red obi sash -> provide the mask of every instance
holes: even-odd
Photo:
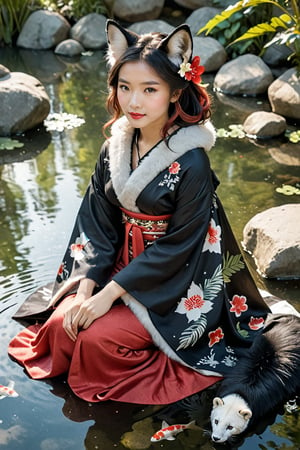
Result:
[[[122,212],[123,222],[125,225],[125,235],[124,244],[118,259],[117,265],[118,267],[120,262],[122,266],[126,265],[134,258],[144,251],[145,248],[153,243],[157,239],[165,234],[169,223],[170,215],[153,216],[141,213],[137,213],[121,208]]]

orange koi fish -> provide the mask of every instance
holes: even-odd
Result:
[[[175,436],[179,433],[187,429],[201,429],[195,424],[195,420],[193,420],[193,421],[187,424],[179,424],[169,425],[167,422],[163,421],[162,424],[162,428],[151,437],[151,442],[158,442],[162,440],[175,440]]]
[[[0,383],[0,400],[6,397],[18,397],[19,395],[14,389],[14,382],[10,380],[7,386],[1,385]]]

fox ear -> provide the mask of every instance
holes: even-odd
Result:
[[[224,401],[219,397],[215,397],[213,400],[213,408],[217,408],[216,407],[224,405]]]
[[[245,408],[241,410],[240,409],[239,413],[244,419],[245,420],[249,420],[252,416],[252,411],[250,409],[246,408]]]
[[[139,37],[136,33],[130,31],[124,28],[115,21],[110,19],[106,22],[106,30],[108,47],[107,56],[106,58],[109,66],[112,67],[118,59],[128,48],[136,43]]]
[[[168,57],[175,65],[179,66],[183,62],[187,62],[191,59],[193,48],[193,41],[190,29],[187,24],[183,24],[178,27],[174,30],[165,38],[161,42],[159,48],[165,51]]]

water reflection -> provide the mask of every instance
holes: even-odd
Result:
[[[107,117],[104,105],[106,97],[106,68],[103,53],[98,52],[72,60],[59,57],[50,52],[9,49],[0,49],[0,62],[13,71],[23,71],[40,79],[44,85],[51,100],[51,112],[66,112],[84,118],[86,123],[77,129],[48,133],[42,128],[18,137],[25,145],[20,149],[0,152],[0,222],[1,236],[0,257],[0,385],[12,378],[21,397],[14,399],[3,399],[0,406],[0,445],[10,450],[23,448],[44,449],[101,449],[128,448],[135,449],[164,447],[185,450],[194,448],[213,449],[209,434],[209,414],[212,391],[205,392],[193,410],[193,404],[178,404],[164,409],[114,403],[92,404],[81,401],[71,392],[62,378],[45,382],[31,381],[18,366],[7,358],[6,348],[11,337],[22,327],[10,318],[22,301],[39,286],[53,280],[69,237],[75,216],[103,141],[101,129]],[[299,175],[299,168],[288,164],[278,154],[286,154],[283,143],[259,143],[230,138],[219,140],[215,148],[210,154],[212,165],[221,181],[219,192],[236,235],[241,240],[243,227],[252,216],[267,208],[300,200],[296,196],[284,197],[274,190],[285,180],[295,180]],[[300,429],[298,414],[286,413],[272,418],[273,425],[261,429],[258,436],[254,433],[235,447],[243,449],[264,448],[299,449]],[[232,123],[241,123],[248,113],[255,109],[265,108],[265,99],[238,99],[215,95],[214,100],[214,122],[217,127],[226,127]],[[195,411],[201,428],[199,432],[189,431],[179,434],[175,441],[151,445],[150,436],[161,427],[161,421],[187,421]],[[289,300],[299,309],[299,281],[281,282],[259,279],[252,260],[246,255],[251,270],[259,286]],[[212,86],[212,75],[203,80]]]

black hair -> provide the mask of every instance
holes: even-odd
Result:
[[[107,100],[107,108],[113,117],[104,126],[105,129],[119,118],[122,113],[117,97],[117,91],[119,72],[122,66],[128,62],[143,61],[149,65],[158,75],[163,80],[169,84],[171,93],[181,90],[181,94],[178,100],[174,103],[170,103],[169,110],[169,118],[162,131],[163,137],[166,138],[169,129],[175,124],[179,126],[188,126],[196,123],[203,122],[210,117],[210,99],[208,94],[203,87],[185,79],[178,74],[179,68],[169,59],[167,53],[158,46],[166,36],[164,33],[150,33],[140,36],[136,44],[129,46],[119,59],[115,63],[109,72],[108,79],[109,94]]]

